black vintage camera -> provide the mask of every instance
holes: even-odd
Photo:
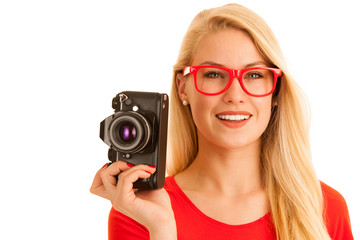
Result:
[[[146,92],[133,92],[128,91],[117,94],[112,101],[112,107],[116,112],[102,121],[100,125],[100,137],[110,148],[108,152],[108,158],[112,163],[120,160],[135,165],[142,164],[155,166],[158,170],[147,179],[139,179],[134,184],[134,188],[145,190],[162,188],[164,184],[165,176],[166,148],[167,142],[168,102],[168,96],[165,94]]]

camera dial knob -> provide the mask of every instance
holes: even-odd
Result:
[[[125,102],[125,106],[126,104],[128,106],[132,104],[132,100],[131,99],[127,99]]]
[[[128,154],[123,154],[122,157],[125,158],[130,159],[131,158],[131,154],[127,153]]]

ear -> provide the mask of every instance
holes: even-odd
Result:
[[[181,100],[182,101],[187,100],[186,85],[187,81],[186,80],[181,74],[177,74],[176,78],[176,82],[178,90],[178,94]]]

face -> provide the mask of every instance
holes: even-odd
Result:
[[[259,144],[261,135],[265,130],[270,120],[272,95],[264,97],[253,97],[246,94],[242,88],[237,78],[234,78],[229,88],[224,92],[218,95],[210,96],[199,93],[196,89],[194,83],[193,74],[189,74],[180,81],[178,85],[180,98],[187,101],[190,105],[194,121],[198,131],[199,144],[205,142],[225,148],[231,149],[244,147],[253,144]],[[242,69],[252,67],[267,67],[266,62],[256,48],[253,42],[247,34],[241,31],[233,29],[229,29],[207,35],[200,41],[191,66],[204,65],[217,65],[228,68],[235,69]],[[238,115],[244,115],[249,118],[245,120],[238,119],[244,117]]]

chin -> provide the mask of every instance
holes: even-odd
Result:
[[[249,147],[254,146],[258,146],[260,143],[260,138],[256,139],[257,140],[251,139],[238,137],[238,138],[227,138],[227,140],[225,141],[217,142],[217,144],[218,146],[228,150],[235,150]],[[230,141],[228,140],[230,139]]]

